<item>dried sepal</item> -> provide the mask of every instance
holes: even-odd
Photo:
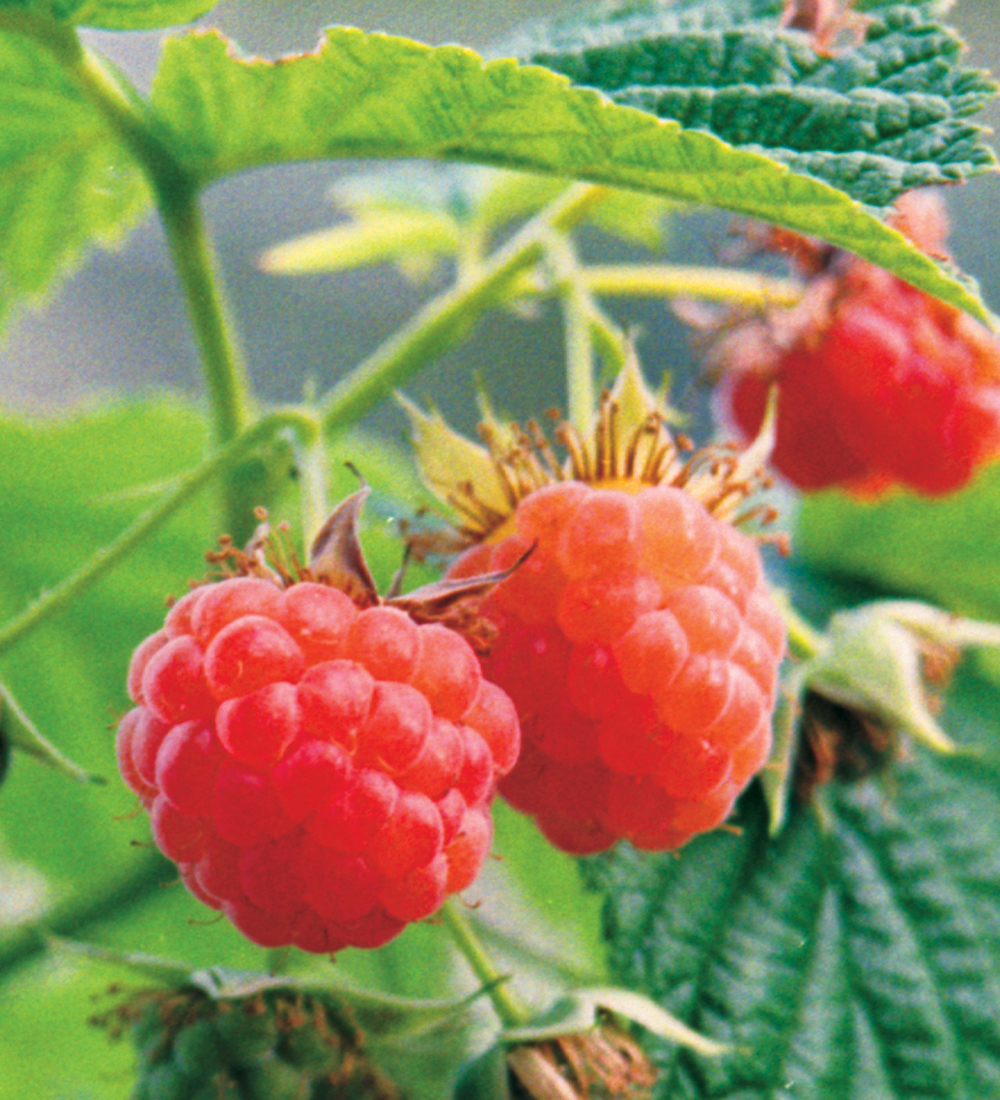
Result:
[[[380,602],[376,586],[366,562],[358,534],[360,514],[371,492],[371,488],[364,483],[361,488],[343,500],[324,523],[311,545],[308,569],[310,578],[344,591],[360,608],[374,606]]]

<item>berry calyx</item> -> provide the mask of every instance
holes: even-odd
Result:
[[[847,253],[781,232],[765,238],[765,247],[787,252],[795,269],[809,281],[801,302],[790,310],[725,323],[712,349],[709,368],[721,378],[721,411],[749,438],[758,431],[772,385],[780,388],[773,465],[794,485],[808,492],[839,485],[857,495],[873,497],[899,485],[929,496],[957,491],[1000,452],[1000,340],[955,307],[932,298],[882,270]],[[941,257],[947,228],[942,203],[933,193],[914,192],[898,200],[896,225],[921,248]]]
[[[209,558],[235,572],[194,589],[172,607],[161,630],[136,647],[127,681],[135,706],[118,725],[117,750],[122,777],[150,812],[154,841],[178,866],[188,889],[207,905],[222,911],[249,938],[267,947],[294,944],[308,951],[334,952],[346,946],[378,946],[437,910],[448,895],[469,887],[482,867],[493,837],[489,806],[498,779],[512,769],[519,753],[520,729],[514,705],[499,688],[485,680],[471,642],[445,624],[465,624],[476,642],[476,621],[462,601],[489,588],[497,577],[428,586],[402,597],[383,599],[375,590],[357,542],[356,521],[366,488],[338,507],[315,543],[309,565],[301,567],[287,551],[267,553],[274,537],[263,527],[246,553],[227,546]]]
[[[745,501],[761,482],[759,467],[766,443],[743,455],[721,447],[684,459],[633,362],[603,402],[592,442],[561,429],[570,458],[558,464],[536,428],[523,432],[487,423],[484,433],[497,478],[431,484],[462,516],[460,536],[468,546],[447,574],[456,578],[505,567],[531,547],[530,557],[481,599],[480,612],[493,623],[497,636],[481,660],[484,677],[511,696],[521,721],[524,742],[520,759],[498,787],[516,809],[531,815],[553,845],[578,855],[597,852],[624,838],[639,848],[670,849],[725,821],[738,795],[769,754],[778,669],[786,644],[783,621],[771,598],[755,540],[732,525],[761,515]],[[442,426],[415,418],[421,453]],[[496,506],[496,482],[509,492],[506,515]]]

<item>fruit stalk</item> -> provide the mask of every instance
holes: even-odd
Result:
[[[467,918],[458,909],[454,901],[449,899],[442,907],[439,913],[456,946],[487,991],[498,1016],[506,1028],[523,1027],[528,1023],[529,1016],[525,1008],[507,985],[507,977],[501,974]]]

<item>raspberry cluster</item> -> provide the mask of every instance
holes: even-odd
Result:
[[[796,269],[810,280],[802,303],[789,312],[748,320],[729,330],[713,350],[713,362],[723,377],[722,402],[726,411],[749,438],[761,425],[771,385],[779,385],[777,436],[771,462],[791,483],[807,491],[838,485],[870,497],[898,484],[928,495],[950,493],[967,484],[977,469],[1000,452],[1000,341],[965,314],[858,258],[785,235],[774,237],[773,245],[792,252]],[[940,254],[944,239],[944,215],[933,195],[906,195],[899,224],[924,249]]]
[[[138,1077],[132,1100],[172,1097],[192,1100],[331,1100],[357,1095],[379,1100],[396,1100],[398,1092],[365,1058],[361,1035],[344,1014],[332,1010],[317,997],[276,991],[235,1000],[213,1001],[194,988],[175,991],[143,993],[92,1023],[110,1028],[115,1035],[127,1029],[139,1055]]]
[[[545,836],[560,849],[579,854],[601,851],[623,837],[642,849],[671,849],[726,819],[739,792],[767,758],[771,741],[770,718],[785,641],[784,623],[769,597],[756,544],[681,487],[634,482],[600,487],[568,479],[543,486],[523,497],[508,523],[456,561],[452,576],[506,568],[533,545],[530,557],[486,598],[482,612],[496,625],[499,637],[483,664],[485,674],[512,696],[521,720],[524,743],[518,764],[500,784],[500,792],[514,807],[533,816]]]
[[[439,908],[446,896],[465,889],[476,878],[492,841],[489,805],[496,779],[511,770],[519,750],[519,726],[512,702],[483,676],[476,655],[466,639],[437,622],[419,625],[397,607],[379,605],[360,609],[342,590],[310,581],[284,586],[264,577],[243,575],[195,588],[172,607],[162,628],[136,649],[128,674],[128,691],[136,705],[118,725],[117,750],[121,774],[149,811],[154,839],[196,897],[224,913],[248,938],[266,947],[293,944],[313,953],[380,945]]]

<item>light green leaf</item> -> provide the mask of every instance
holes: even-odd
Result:
[[[525,51],[525,59],[567,74],[575,84],[598,88],[616,101],[718,136],[735,147],[763,151],[797,171],[822,179],[865,203],[885,207],[906,189],[959,181],[994,166],[994,156],[982,140],[982,131],[967,119],[996,94],[996,86],[985,74],[960,66],[961,42],[927,11],[888,0],[868,5],[864,43],[819,53],[804,32],[777,29],[784,0],[757,0],[725,6],[714,0],[663,0],[645,4],[613,3],[539,33],[540,46]]]
[[[52,29],[52,47],[22,34],[0,8],[0,322],[19,304],[38,298],[57,277],[73,269],[83,249],[94,242],[109,245],[119,241],[148,205],[149,195],[141,173],[100,112],[86,98],[59,56],[59,28]]]
[[[901,491],[877,503],[860,501],[836,490],[807,496],[801,503],[795,538],[797,550],[810,565],[832,575],[860,579],[887,590],[922,596],[961,614],[1000,621],[1000,529],[996,521],[1000,505],[1000,464],[983,471],[967,489],[945,497],[929,498]]]
[[[36,16],[81,26],[114,30],[135,30],[152,29],[187,23],[213,8],[218,0],[0,0],[0,14],[3,10],[29,12]]]
[[[712,134],[687,130],[641,111],[611,103],[600,93],[570,87],[565,77],[508,60],[486,62],[472,51],[453,46],[430,48],[405,39],[334,27],[327,31],[317,51],[273,62],[240,59],[219,33],[194,33],[168,40],[151,103],[188,172],[204,183],[259,165],[332,157],[420,157],[492,164],[634,188],[681,201],[705,204],[769,220],[846,248],[985,320],[987,315],[973,292],[846,195],[815,179],[793,173],[766,156],[734,148]]]

